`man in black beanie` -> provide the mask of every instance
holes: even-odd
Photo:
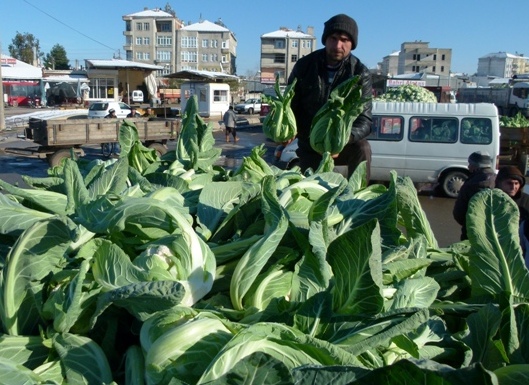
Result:
[[[371,110],[372,84],[371,75],[367,67],[356,57],[350,52],[357,47],[358,39],[358,26],[354,19],[344,14],[339,14],[332,17],[324,23],[322,42],[326,46],[303,57],[297,61],[287,81],[290,85],[296,78],[295,94],[291,104],[296,120],[298,132],[298,148],[296,152],[300,161],[300,167],[303,172],[309,168],[316,170],[322,160],[322,155],[313,150],[310,144],[310,131],[312,120],[316,113],[327,101],[332,90],[340,84],[353,76],[359,76],[363,97],[370,100],[365,103],[363,111],[353,123],[350,139],[340,154],[333,154],[335,165],[348,165],[348,177],[362,161],[366,161],[368,182],[370,177],[371,148],[366,138],[371,133],[372,115]]]

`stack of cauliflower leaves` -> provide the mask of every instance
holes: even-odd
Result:
[[[263,147],[256,147],[235,171],[217,166],[212,130],[197,114],[195,98],[187,104],[177,149],[160,157],[140,143],[134,126],[125,121],[120,132],[121,156],[117,159],[90,162],[68,159],[44,178],[24,178],[31,188],[21,188],[1,181],[0,208],[1,257],[0,302],[0,382],[15,384],[243,384],[339,384],[521,384],[529,381],[529,274],[522,259],[517,230],[517,208],[502,191],[490,190],[474,196],[468,212],[469,240],[443,248],[439,247],[410,180],[393,174],[389,186],[365,183],[365,168],[361,167],[348,180],[332,170],[332,158],[326,155],[319,169],[302,174],[297,170],[283,171],[262,161]]]

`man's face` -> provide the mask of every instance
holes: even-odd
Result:
[[[352,48],[352,42],[348,34],[340,32],[335,32],[327,37],[325,44],[325,48],[327,56],[327,61],[331,64],[335,64],[341,61],[346,57],[350,55]]]
[[[499,188],[510,196],[513,197],[517,194],[520,189],[521,185],[519,181],[516,179],[505,179],[499,183]]]

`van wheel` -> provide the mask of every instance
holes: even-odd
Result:
[[[467,180],[468,176],[467,174],[461,171],[450,171],[443,177],[441,185],[443,193],[447,196],[453,198],[457,198],[458,194],[464,182]]]

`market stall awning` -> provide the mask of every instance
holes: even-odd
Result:
[[[76,75],[72,74],[70,75],[59,75],[53,76],[43,77],[43,81],[54,83],[57,82],[73,83],[84,82],[89,82],[88,76],[84,75]]]

